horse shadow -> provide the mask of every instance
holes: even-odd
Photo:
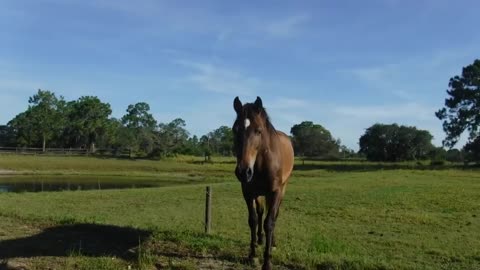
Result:
[[[151,232],[127,227],[122,227],[110,225],[88,224],[73,224],[69,225],[61,225],[47,228],[35,235],[14,239],[0,241],[0,259],[10,259],[20,257],[24,258],[49,256],[60,257],[67,257],[73,254],[80,254],[84,256],[94,257],[109,256],[121,258],[125,260],[133,260],[138,256],[137,251],[137,247],[151,236]]]

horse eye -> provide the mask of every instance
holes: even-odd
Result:
[[[256,129],[255,131],[257,135],[260,135],[262,132],[262,130],[260,129]]]

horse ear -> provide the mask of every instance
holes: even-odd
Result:
[[[263,104],[261,99],[258,95],[257,98],[254,104],[255,104],[256,107],[260,109],[263,108]]]
[[[240,115],[241,109],[242,111],[243,106],[238,96],[234,99],[234,108],[238,115],[239,113]]]

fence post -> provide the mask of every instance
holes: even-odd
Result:
[[[205,218],[205,232],[206,234],[210,234],[211,228],[211,204],[212,190],[210,186],[207,186],[206,189],[206,199]]]

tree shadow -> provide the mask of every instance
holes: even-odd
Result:
[[[42,257],[46,256],[65,257],[75,254],[80,254],[83,256],[98,257],[103,256],[113,256],[127,260],[133,260],[138,256],[136,248],[150,237],[151,232],[125,227],[121,227],[109,225],[87,224],[73,224],[71,225],[61,225],[47,228],[38,234],[21,238],[0,241],[0,259],[7,259],[19,257]]]

